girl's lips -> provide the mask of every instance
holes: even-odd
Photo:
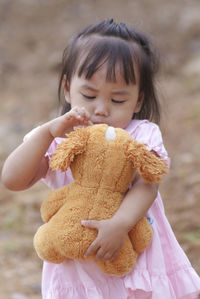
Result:
[[[102,122],[93,122],[93,124],[102,124]]]
[[[109,125],[107,122],[103,121],[92,121],[94,125],[95,124],[105,124]]]

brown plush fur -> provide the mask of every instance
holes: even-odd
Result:
[[[125,131],[121,129],[114,129],[116,136],[115,140],[108,141],[105,136],[108,126],[102,124],[76,130],[69,134],[67,139],[60,144],[52,157],[50,167],[55,170],[60,169],[65,172],[70,165],[74,180],[74,182],[69,185],[51,192],[42,205],[41,210],[42,219],[47,223],[39,228],[34,238],[34,245],[39,256],[43,259],[55,263],[60,263],[68,258],[72,259],[85,260],[83,256],[89,246],[97,236],[96,229],[86,228],[81,225],[81,220],[93,219],[98,220],[111,218],[119,207],[123,199],[124,195],[135,176],[137,170],[146,182],[150,183],[155,182],[160,182],[162,175],[167,173],[167,166],[162,160],[146,149],[144,145],[137,142]],[[114,261],[97,261],[99,267],[108,274],[123,275],[130,271],[136,262],[138,254],[142,252],[152,240],[152,231],[147,219],[143,217],[130,232],[120,252]]]

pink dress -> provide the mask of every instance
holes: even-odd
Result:
[[[94,261],[84,262],[73,260],[68,260],[60,264],[53,264],[48,262],[44,262],[43,270],[42,289],[43,299],[129,299],[176,299],[180,298],[191,299],[196,299],[200,293],[200,278],[192,267],[188,259],[178,243],[166,217],[161,197],[159,193],[147,214],[148,218],[153,230],[153,239],[151,245],[139,257],[136,266],[126,275],[122,277],[110,276],[102,272]],[[168,160],[168,156],[163,144],[161,133],[158,126],[146,120],[133,120],[126,129],[130,133],[132,137],[139,141],[147,144],[147,148],[156,152],[162,158]],[[70,170],[63,173],[59,171],[53,171],[49,169],[44,181],[49,187],[53,189],[61,187],[73,181]],[[46,155],[50,158],[57,146],[62,140],[62,138],[55,138],[48,150]]]

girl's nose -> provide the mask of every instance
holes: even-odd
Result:
[[[97,115],[107,117],[109,114],[109,107],[108,103],[104,100],[101,100],[99,99],[96,104],[95,111],[95,115]]]

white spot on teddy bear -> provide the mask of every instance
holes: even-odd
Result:
[[[106,140],[111,141],[115,140],[116,139],[116,135],[115,128],[110,126],[109,126],[106,131],[105,134],[105,136]]]

